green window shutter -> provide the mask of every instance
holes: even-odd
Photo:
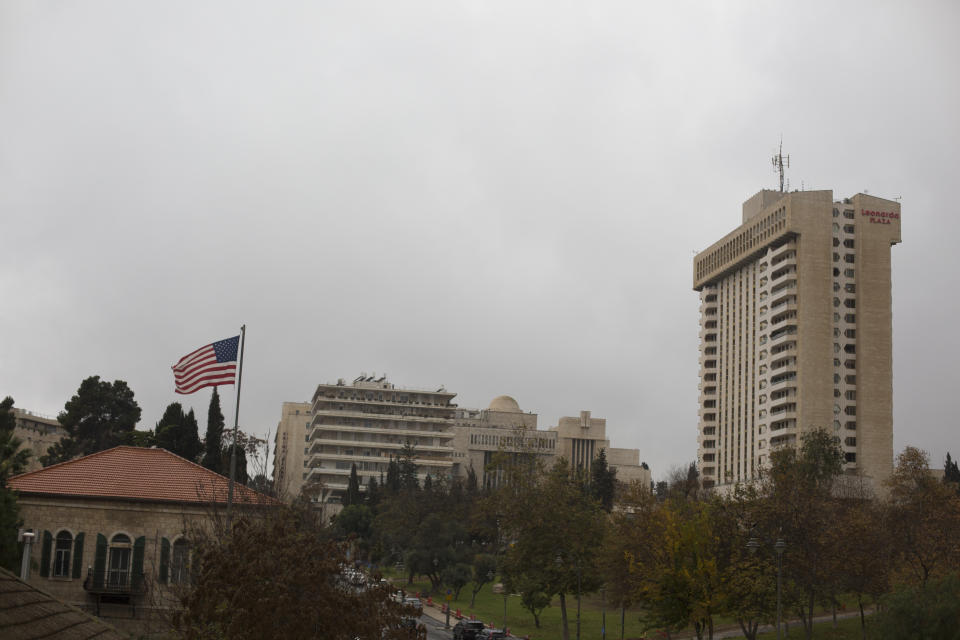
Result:
[[[143,571],[145,550],[145,536],[141,536],[135,539],[133,547],[133,580],[136,581],[143,575]]]
[[[171,547],[169,540],[166,538],[161,538],[161,551],[159,573],[159,581],[165,584],[168,580],[170,553]]]
[[[41,553],[40,573],[41,577],[48,577],[50,572],[50,565],[52,541],[52,534],[48,531],[44,529],[43,534]]]
[[[104,535],[98,533],[95,552],[94,571],[94,586],[98,588],[102,588],[105,582],[107,547],[107,540]]]
[[[76,535],[74,542],[72,576],[74,580],[82,577],[82,570],[83,566],[82,561],[84,538],[84,533],[82,531]]]

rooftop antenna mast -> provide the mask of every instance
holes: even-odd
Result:
[[[780,188],[780,192],[784,192],[785,168],[790,168],[790,155],[784,156],[782,153],[782,136],[781,138],[778,153],[772,157],[772,164],[774,168],[774,171],[779,173]]]

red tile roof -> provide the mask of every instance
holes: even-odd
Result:
[[[229,479],[163,449],[119,446],[114,448],[13,477],[8,480],[8,486],[24,494],[34,494],[190,503],[227,503]],[[257,503],[274,502],[271,498],[238,483],[234,487],[234,500],[239,503]]]

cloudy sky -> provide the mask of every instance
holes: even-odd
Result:
[[[194,348],[248,328],[240,427],[262,434],[275,430],[283,400],[308,400],[317,383],[383,372],[397,385],[456,390],[460,406],[485,407],[495,395],[511,394],[546,427],[585,408],[606,419],[614,446],[638,448],[657,476],[696,457],[698,295],[692,291],[692,256],[738,225],[742,200],[778,182],[769,162],[781,136],[792,161],[790,187],[902,198],[903,243],[894,248],[895,447],[921,445],[939,465],[946,451],[960,453],[955,400],[960,356],[956,195],[960,149],[960,5],[953,1],[887,2],[396,2],[164,2],[3,0],[0,10],[0,392],[34,412],[55,415],[88,375],[127,380],[144,411],[140,428],[152,428],[174,395],[170,365]],[[207,390],[185,399],[206,419]],[[225,388],[225,411],[232,424],[232,392]]]

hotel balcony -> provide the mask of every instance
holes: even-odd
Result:
[[[795,324],[790,324],[771,332],[770,337],[770,341],[771,347],[779,344],[793,338],[797,333],[797,328]]]
[[[796,404],[791,403],[789,404],[780,406],[779,408],[772,408],[769,412],[769,417],[773,424],[779,424],[783,421],[791,419],[795,422],[797,417]]]
[[[796,357],[792,355],[789,355],[784,357],[782,356],[771,361],[770,366],[771,372],[780,372],[781,369],[788,367],[796,367]]]
[[[795,293],[791,291],[784,291],[771,297],[770,308],[771,312],[776,313],[783,310],[790,309],[796,309],[797,302]]]
[[[771,377],[770,382],[770,391],[774,391],[787,388],[795,388],[797,377],[795,372],[788,372]]]
[[[310,455],[317,455],[323,452],[323,447],[351,447],[355,449],[370,449],[374,456],[388,456],[397,452],[406,447],[407,439],[398,439],[394,441],[368,440],[345,440],[338,438],[325,438],[321,435],[310,439]],[[410,440],[410,444],[416,452],[429,453],[438,453],[448,455],[453,455],[453,447],[445,445],[428,445],[418,444]]]
[[[783,260],[786,253],[796,251],[796,246],[793,241],[789,241],[771,249],[767,256],[770,263],[771,267],[775,266],[778,262]]]
[[[777,269],[771,273],[771,281],[779,283],[778,281],[787,276],[793,276],[795,280],[796,272],[796,267],[792,260],[783,265],[779,265]]]
[[[456,423],[452,411],[446,412],[452,417],[432,416],[426,416],[409,413],[382,413],[326,408],[318,409],[314,408],[313,425],[322,423],[322,417],[336,417],[353,418],[363,420],[393,420],[424,423],[432,423],[448,425]]]
[[[786,432],[795,433],[796,427],[796,418],[783,418],[778,420],[773,420],[770,424],[770,429],[771,433],[777,433],[778,435],[782,432]]]
[[[780,282],[775,286],[771,290],[771,294],[775,297],[781,293],[796,292],[796,279],[792,279]]]
[[[373,435],[384,438],[438,438],[442,440],[452,440],[455,436],[449,429],[439,430],[414,429],[382,425],[368,427],[355,425],[329,424],[313,425],[310,434],[310,440],[323,438],[325,434],[336,433],[344,433]],[[372,442],[379,442],[379,439]]]
[[[796,350],[796,340],[786,340],[788,341],[783,341],[774,346],[770,348],[770,352],[771,356],[775,356],[782,353]]]

